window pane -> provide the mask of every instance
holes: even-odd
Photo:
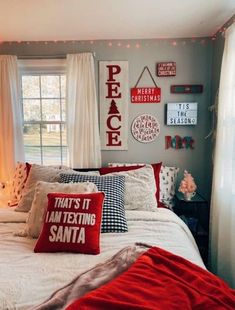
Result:
[[[60,98],[60,89],[59,76],[47,75],[45,76],[41,76],[41,94],[42,98]]]
[[[30,76],[24,75],[26,76],[22,76],[22,90],[23,98],[39,98],[40,96],[39,78],[39,76]]]
[[[40,125],[38,124],[25,124],[23,129],[24,137],[24,145],[27,146],[40,146]]]
[[[38,121],[41,119],[40,106],[40,100],[30,99],[24,99],[23,101],[23,105],[24,121]]]
[[[61,101],[62,115],[62,121],[66,121],[66,105],[65,100],[62,99]]]
[[[67,147],[62,147],[62,163],[63,165],[67,165],[68,164],[67,161]]]
[[[60,144],[60,124],[47,124],[42,126],[42,145],[45,146],[59,146]]]
[[[45,121],[59,121],[61,120],[60,115],[60,100],[51,99],[45,100],[46,99],[42,100],[42,119]]]
[[[62,146],[67,146],[67,135],[66,128],[65,124],[63,124],[61,125],[62,131]]]
[[[25,158],[27,162],[39,164],[43,163],[41,161],[41,149],[40,147],[36,147],[26,146],[24,147],[25,151]]]
[[[50,146],[52,147],[42,147],[43,155],[43,164],[46,165],[61,165],[61,149],[60,147],[56,147]]]
[[[65,98],[66,94],[66,79],[65,75],[62,75],[61,78],[61,98]]]

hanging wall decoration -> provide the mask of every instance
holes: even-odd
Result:
[[[185,103],[168,103],[167,106],[167,125],[196,125],[197,123],[197,105],[199,105],[195,102],[187,102]]]
[[[189,149],[194,149],[194,139],[190,136],[181,137],[177,135],[173,136],[175,137],[167,136],[165,136],[165,149],[173,148],[174,149],[184,149],[182,148]]]
[[[158,120],[153,116],[149,114],[142,114],[135,118],[132,124],[131,129],[133,137],[138,141],[144,143],[148,143],[153,142],[160,132],[160,126]]]
[[[128,61],[99,61],[99,82],[100,116],[100,126],[101,148],[103,150],[127,150],[128,130],[128,83],[129,85],[128,76]]]
[[[156,72],[156,73],[158,77],[163,77],[176,76],[176,62],[159,62],[161,63],[157,63]]]
[[[159,88],[155,82],[151,73],[148,67],[146,66],[145,66],[134,88],[131,88],[131,102],[134,103],[159,103],[161,99],[161,88]],[[147,70],[152,80],[155,87],[137,87],[140,80],[145,70]]]
[[[198,93],[202,93],[203,91],[203,85],[199,84],[201,85],[171,85],[171,89],[170,87],[171,93],[180,94],[187,94]]]

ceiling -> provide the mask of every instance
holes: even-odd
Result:
[[[216,31],[235,14],[235,0],[118,0],[7,0],[0,0],[0,41],[45,41],[78,40],[119,39],[175,38],[212,36]]]

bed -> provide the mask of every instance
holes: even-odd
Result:
[[[75,304],[82,302],[93,293],[99,294],[104,287],[105,296],[109,296],[109,292],[115,289],[109,285],[114,285],[139,264],[144,256],[146,261],[151,262],[155,259],[145,256],[155,251],[160,252],[165,260],[169,255],[169,261],[180,261],[184,265],[189,264],[189,271],[195,267],[200,276],[196,275],[196,282],[209,283],[216,296],[212,301],[216,303],[220,293],[222,302],[226,299],[226,307],[220,309],[234,309],[235,303],[235,293],[206,270],[193,236],[187,226],[171,209],[156,207],[159,194],[156,190],[157,184],[154,180],[153,172],[150,167],[134,170],[125,176],[114,174],[104,177],[60,172],[60,179],[65,183],[58,183],[51,179],[45,180],[46,176],[44,170],[40,176],[41,182],[33,174],[37,169],[37,177],[41,167],[32,167],[31,174],[30,185],[20,199],[24,199],[24,203],[18,204],[16,208],[1,205],[0,210],[0,309],[35,309],[39,310],[54,309],[137,309],[136,305],[124,304],[118,305],[120,298],[116,296],[117,300],[109,297],[105,308],[102,301],[99,308],[96,302],[93,307],[82,306]],[[58,248],[54,252],[48,253],[44,250],[39,253],[34,252],[43,235],[50,203],[65,197],[76,197],[106,196],[103,206],[102,224],[99,228],[99,251],[92,254],[58,252]],[[120,192],[123,197],[123,208],[117,219],[113,218],[117,212],[113,200]],[[153,308],[146,306],[139,309],[162,309],[155,306],[158,297],[156,292],[153,300],[154,304]],[[88,189],[88,193],[73,194],[74,190],[81,189],[82,185]],[[126,254],[123,266],[118,270],[119,258]],[[16,212],[17,208],[26,208],[31,196],[30,208],[21,212]],[[171,295],[171,290],[166,286],[162,295],[166,294]],[[190,287],[192,278],[187,276],[185,284]],[[133,289],[129,300],[136,300]],[[74,294],[70,295],[71,287],[77,289]],[[136,179],[141,180],[139,188],[136,184]],[[30,226],[30,220],[33,224],[30,230],[25,229]],[[197,288],[197,296],[201,294],[201,290]],[[126,220],[126,226],[119,222]],[[180,270],[179,278],[184,277]],[[156,267],[160,270],[163,263]],[[144,191],[148,191],[148,195],[143,195]],[[121,286],[120,296],[124,291]],[[35,184],[32,189],[32,178]],[[45,207],[48,202],[47,214]],[[167,174],[172,179],[168,169]],[[178,269],[173,265],[173,270]],[[70,183],[72,177],[74,183]],[[116,221],[116,226],[112,223]],[[144,287],[141,282],[140,287]],[[188,296],[192,296],[190,291]],[[122,299],[124,303],[125,295]],[[86,283],[82,282],[85,278]],[[193,300],[201,299],[198,297]],[[126,187],[124,192],[124,183]]]
[[[101,234],[101,253],[98,255],[89,255],[66,253],[34,253],[33,250],[36,240],[14,236],[14,232],[16,232],[23,227],[27,215],[24,213],[16,212],[11,208],[0,208],[0,268],[1,272],[0,285],[0,309],[27,309],[41,303],[50,296],[53,292],[69,282],[80,273],[109,258],[119,250],[126,246],[132,245],[136,242],[142,242],[152,245],[156,245],[183,257],[204,268],[205,268],[194,240],[187,226],[171,211],[166,209],[162,209],[155,213],[146,211],[127,211],[126,216],[128,223],[128,232],[122,234],[118,233]]]

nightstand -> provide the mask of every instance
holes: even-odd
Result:
[[[183,194],[178,191],[175,195],[175,203],[174,212],[185,221],[192,233],[198,246],[200,253],[205,264],[207,265],[208,259],[208,252],[209,230],[209,214],[210,212],[209,205],[206,199],[204,198],[198,193],[189,201],[185,200]]]

